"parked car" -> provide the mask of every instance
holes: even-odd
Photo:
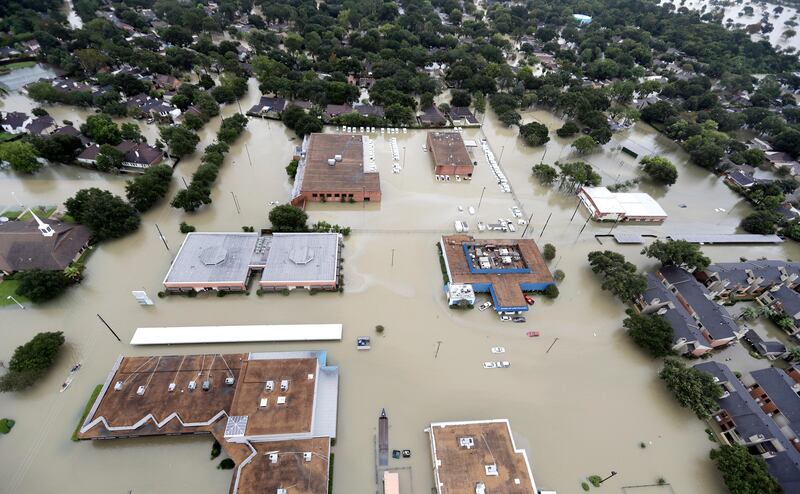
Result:
[[[513,319],[509,316],[505,315],[500,315],[500,320],[503,322],[508,322],[512,320]]]
[[[479,306],[478,309],[479,311],[483,311],[492,306],[492,302],[491,301],[487,301]]]
[[[512,321],[516,323],[522,323],[526,322],[526,318],[523,316],[515,316],[517,317],[513,317]]]
[[[534,305],[535,301],[533,298],[528,295],[525,295],[524,297],[528,305]]]

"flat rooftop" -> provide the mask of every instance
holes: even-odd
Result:
[[[284,436],[277,439],[303,439],[312,437],[335,437],[338,388],[338,368],[326,366],[325,352],[289,352],[185,355],[138,357],[120,357],[115,364],[100,394],[82,427],[79,435],[80,439],[93,439],[210,432],[218,423],[231,425],[230,417],[244,417],[239,433],[231,436],[246,439],[255,436]],[[209,390],[202,389],[204,381],[210,382]],[[225,383],[226,379],[233,377],[234,383]]]
[[[442,245],[451,283],[472,284],[478,292],[480,285],[491,285],[495,301],[500,307],[528,307],[522,290],[540,290],[555,282],[535,242],[529,239],[476,239],[468,235],[452,235],[442,237]],[[520,269],[507,268],[495,269],[491,267],[484,270],[480,269],[476,270],[472,258],[468,259],[466,252],[474,252],[478,247],[484,251],[488,248],[494,251],[504,248],[519,254],[521,261],[511,261],[520,265],[524,263],[528,267]]]
[[[591,205],[590,209],[595,209],[602,214],[623,214],[627,217],[661,217],[666,218],[667,214],[659,204],[649,195],[645,193],[625,192],[612,192],[604,187],[583,187],[580,192],[587,197]],[[584,204],[588,204],[584,200]]]
[[[285,488],[292,494],[327,494],[328,488],[330,438],[316,438],[312,439],[251,443],[256,452],[251,461],[242,468],[238,477],[238,493],[277,493],[279,488]],[[271,454],[277,454],[273,464]],[[306,453],[310,453],[310,459],[306,460]]]
[[[174,327],[147,327],[137,328],[130,342],[131,345],[146,345],[218,343],[255,342],[297,341],[340,341],[342,337],[342,324],[298,324],[294,325],[249,325],[227,326],[196,326]]]
[[[192,232],[187,235],[164,280],[164,285],[187,283],[244,283],[251,268],[263,266],[269,249],[269,237],[256,233],[234,232]]]
[[[322,281],[335,282],[338,276],[340,236],[336,233],[275,233],[272,237],[271,245],[266,261],[266,265],[261,278],[261,283],[304,282]]]
[[[157,435],[206,431],[230,409],[236,389],[235,385],[227,385],[223,382],[228,376],[238,381],[241,368],[247,358],[247,353],[233,354],[216,354],[137,357],[121,357],[113,369],[104,393],[98,398],[94,412],[89,415],[79,436],[83,439],[92,439],[114,437]],[[211,384],[209,391],[201,390],[204,380],[210,380]],[[194,380],[197,389],[190,390],[189,385]],[[86,424],[97,421],[93,427],[87,429]],[[168,389],[171,383],[176,383],[173,392]],[[140,386],[144,386],[144,394],[138,395]],[[117,382],[120,389],[116,390]]]
[[[435,166],[474,166],[463,140],[461,134],[457,132],[444,132],[432,131],[428,133],[428,139],[433,161]]]
[[[461,422],[446,422],[432,423],[429,430],[436,488],[439,494],[474,494],[478,483],[483,483],[487,493],[521,494],[538,494],[525,451],[516,447],[508,420],[496,420]]]
[[[310,136],[305,159],[305,168],[302,178],[301,192],[380,192],[379,173],[364,173],[364,143],[363,136],[350,134],[325,134],[317,133]],[[333,166],[329,165],[328,161],[338,155],[342,158]]]
[[[246,436],[255,436],[312,432],[311,428],[317,373],[317,358],[302,358],[289,360],[251,360],[244,363],[234,399],[229,411],[230,416],[246,416],[247,420],[245,432]],[[266,389],[266,383],[273,381],[273,390]],[[282,381],[287,381],[286,390],[282,389]]]

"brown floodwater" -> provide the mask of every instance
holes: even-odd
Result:
[[[535,183],[529,171],[547,149],[545,160],[571,159],[567,141],[553,136],[545,148],[528,148],[489,114],[482,128],[464,131],[468,139],[488,138],[527,217],[533,213],[533,227],[525,236],[557,246],[556,266],[567,273],[557,301],[539,299],[526,324],[502,324],[491,311],[451,311],[444,298],[435,242],[461,218],[475,231],[477,221],[494,222],[499,217],[511,218],[512,195],[500,191],[481,151],[473,151],[478,166],[471,182],[441,183],[434,180],[423,131],[396,134],[402,172],[392,173],[389,137],[373,134],[383,191],[381,204],[315,204],[308,209],[311,221],[326,220],[354,228],[344,247],[345,291],[341,294],[244,295],[154,298],[183,237],[177,226],[183,220],[203,231],[239,230],[242,225],[266,226],[271,201],[286,201],[292,188],[284,169],[298,140],[278,122],[254,119],[232,148],[213,190],[213,205],[191,215],[162,204],[144,215],[140,230],[126,238],[100,245],[89,260],[85,281],[55,302],[37,307],[0,309],[0,359],[7,360],[14,349],[39,331],[64,330],[68,343],[57,364],[31,391],[0,396],[0,415],[18,421],[11,434],[0,439],[0,493],[190,492],[216,494],[227,491],[231,476],[208,460],[211,437],[141,439],[75,443],[68,439],[94,386],[103,381],[117,355],[324,349],[341,372],[334,492],[359,494],[376,492],[374,441],[379,410],[385,406],[390,419],[390,448],[412,450],[413,458],[389,461],[409,479],[402,492],[428,493],[433,485],[426,427],[431,421],[509,418],[518,444],[527,449],[539,488],[578,493],[580,481],[589,474],[620,473],[605,483],[613,492],[665,478],[677,493],[720,493],[726,491],[707,453],[714,446],[706,437],[703,424],[675,403],[657,378],[658,365],[635,348],[620,328],[625,307],[601,288],[585,262],[587,253],[600,247],[618,250],[645,269],[654,266],[635,246],[599,245],[593,234],[607,232],[611,226],[589,223],[579,236],[586,217],[582,210],[570,221],[578,199]],[[616,135],[605,151],[585,157],[602,172],[606,185],[638,175],[633,161],[613,149],[621,144],[668,156],[680,167],[678,183],[666,190],[643,182],[639,188],[655,195],[671,218],[662,226],[622,226],[618,229],[658,233],[696,231],[732,232],[750,208],[716,178],[687,162],[683,151],[645,125]],[[216,346],[132,347],[126,343],[139,326],[262,324],[272,323],[343,323],[344,340],[336,343],[229,344]],[[58,204],[81,188],[95,185],[122,194],[125,178],[105,175],[74,167],[55,165],[30,178],[0,171],[0,204],[11,201],[12,190],[26,205]],[[747,257],[800,258],[795,243],[780,246],[704,248],[717,261]],[[170,197],[198,166],[200,152],[179,162]],[[492,346],[504,346],[510,370],[483,370]],[[59,106],[48,108],[57,119],[83,120],[88,113]],[[36,105],[16,93],[1,101],[4,108],[27,110]],[[79,359],[84,365],[66,393],[57,392],[71,365]],[[524,114],[525,120],[539,119],[553,130],[561,125],[556,117],[539,111]],[[144,289],[156,300],[154,307],[139,307],[129,292]],[[372,351],[357,352],[354,339],[361,334],[373,336]],[[201,146],[211,142],[220,122],[216,117],[203,129]],[[253,82],[241,105],[245,110],[258,98],[257,85]],[[118,343],[95,316],[100,313],[123,339]],[[486,187],[477,216],[468,215],[468,206],[477,206]],[[169,252],[158,237],[156,223],[166,235]],[[524,337],[527,330],[541,330],[541,338]],[[142,124],[152,142],[157,130]],[[377,323],[386,326],[384,335],[374,334]],[[224,115],[237,111],[236,105],[227,105]]]

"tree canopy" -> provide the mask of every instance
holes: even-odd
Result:
[[[641,254],[657,259],[664,265],[676,265],[692,271],[705,269],[711,262],[710,258],[704,255],[702,251],[698,245],[690,243],[684,240],[670,240],[665,241],[657,240],[648,246],[641,250]]]
[[[691,367],[687,367],[679,360],[675,358],[669,358],[664,361],[664,366],[659,375],[681,406],[691,410],[702,420],[708,419],[719,407],[717,401],[723,394],[722,388],[716,383],[711,375]]]
[[[664,357],[674,353],[672,348],[674,339],[671,327],[665,319],[658,315],[650,315],[637,313],[631,309],[626,312],[628,316],[623,322],[623,326],[636,344],[654,357]]]
[[[0,392],[6,392],[21,391],[31,386],[50,368],[57,358],[59,351],[65,340],[62,332],[45,332],[36,334],[29,342],[16,348],[8,364],[8,372],[0,377]]]
[[[623,255],[615,252],[606,250],[589,252],[588,258],[592,271],[602,278],[602,289],[610,291],[624,302],[632,301],[646,290],[647,284],[645,276],[638,273],[635,265],[625,260]]]
[[[715,461],[731,494],[748,494],[756,492],[763,494],[779,494],[784,492],[768,471],[766,463],[762,458],[750,453],[746,447],[734,443],[734,445],[724,445],[710,452],[710,458]]]
[[[287,204],[277,206],[270,211],[269,218],[273,231],[278,232],[303,232],[308,230],[307,222],[308,216],[303,210],[295,206]]]
[[[92,231],[93,237],[96,241],[118,238],[138,229],[140,223],[140,219],[134,207],[110,192],[96,188],[79,190],[74,196],[65,202],[67,213],[78,222],[86,226]]]
[[[665,158],[657,156],[645,156],[640,162],[644,171],[649,177],[655,181],[665,185],[672,185],[676,182],[678,175],[677,169],[673,163]]]

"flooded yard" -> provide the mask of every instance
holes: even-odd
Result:
[[[601,288],[587,264],[586,253],[603,247],[617,250],[645,269],[654,264],[638,254],[640,246],[599,245],[593,234],[607,232],[611,225],[588,222],[582,210],[571,220],[578,198],[538,185],[529,172],[547,150],[544,161],[572,160],[570,142],[554,136],[558,118],[539,111],[523,115],[549,125],[552,140],[543,148],[528,148],[489,113],[481,129],[465,130],[465,139],[487,139],[513,187],[514,195],[501,192],[480,148],[472,150],[478,164],[472,181],[442,183],[434,180],[429,153],[424,153],[425,131],[373,136],[383,192],[381,204],[313,204],[308,210],[311,221],[323,220],[354,228],[343,249],[345,289],[343,294],[242,295],[154,298],[183,238],[177,227],[183,220],[203,231],[238,231],[242,225],[266,226],[270,201],[286,201],[292,187],[284,169],[298,140],[278,122],[253,119],[231,150],[213,190],[213,205],[188,215],[164,203],[144,215],[141,228],[129,237],[99,246],[89,260],[85,280],[56,302],[38,307],[0,309],[3,333],[0,356],[4,358],[38,331],[64,330],[68,343],[56,367],[29,392],[0,397],[0,415],[18,421],[10,436],[0,439],[0,492],[190,492],[216,494],[227,491],[231,476],[208,460],[212,437],[163,438],[74,443],[68,439],[94,386],[102,382],[117,355],[322,349],[341,371],[338,436],[335,447],[334,493],[376,493],[374,441],[379,410],[385,406],[390,422],[390,449],[412,449],[412,458],[389,461],[393,467],[410,469],[412,484],[403,486],[403,493],[428,493],[433,485],[426,428],[431,421],[509,418],[518,445],[527,449],[539,488],[578,493],[584,476],[620,472],[604,484],[610,493],[666,478],[676,493],[718,494],[726,491],[707,453],[712,447],[701,422],[674,402],[657,377],[658,365],[633,346],[621,328],[625,307]],[[538,299],[525,324],[501,323],[492,311],[450,311],[445,300],[435,243],[459,218],[468,222],[473,235],[517,237],[523,233],[475,233],[477,221],[494,222],[499,217],[510,218],[515,195],[533,226],[525,236],[559,249],[551,267],[566,271],[557,301]],[[673,143],[641,123],[633,129],[616,135],[605,151],[586,157],[603,175],[605,185],[637,176],[635,162],[615,149],[620,145],[669,157],[680,168],[678,183],[667,189],[642,182],[639,189],[653,194],[671,217],[661,226],[619,226],[642,233],[693,232],[732,232],[750,208],[715,176],[688,163],[685,154]],[[274,323],[343,323],[344,339],[336,343],[263,344],[137,348],[126,344],[139,326],[269,324]],[[29,204],[57,204],[85,186],[98,186],[123,195],[125,178],[105,175],[80,168],[53,165],[31,178],[0,171],[0,203],[9,201],[11,192]],[[777,246],[704,248],[715,261],[734,261],[741,257],[800,258],[797,245],[790,243]],[[199,164],[200,152],[179,162],[170,198]],[[494,346],[505,346],[510,369],[483,370]],[[79,359],[84,365],[66,393],[57,392],[71,365]],[[47,108],[55,118],[83,121],[86,115],[65,107]],[[397,137],[402,171],[392,174],[389,137]],[[2,104],[24,111],[34,106],[22,96],[12,94]],[[130,290],[146,290],[157,304],[140,308]],[[203,128],[201,146],[210,143],[220,123],[216,117]],[[371,351],[357,352],[354,339],[361,334],[373,337]],[[253,83],[241,106],[247,108],[260,96]],[[97,319],[99,313],[123,339],[120,344]],[[165,233],[169,252],[158,237],[155,224]],[[151,143],[157,130],[141,124]],[[481,202],[480,211],[474,217],[465,210]],[[528,330],[541,331],[541,338],[526,338]],[[387,329],[381,336],[374,332],[378,323]],[[224,115],[237,111],[236,105],[227,105]]]

